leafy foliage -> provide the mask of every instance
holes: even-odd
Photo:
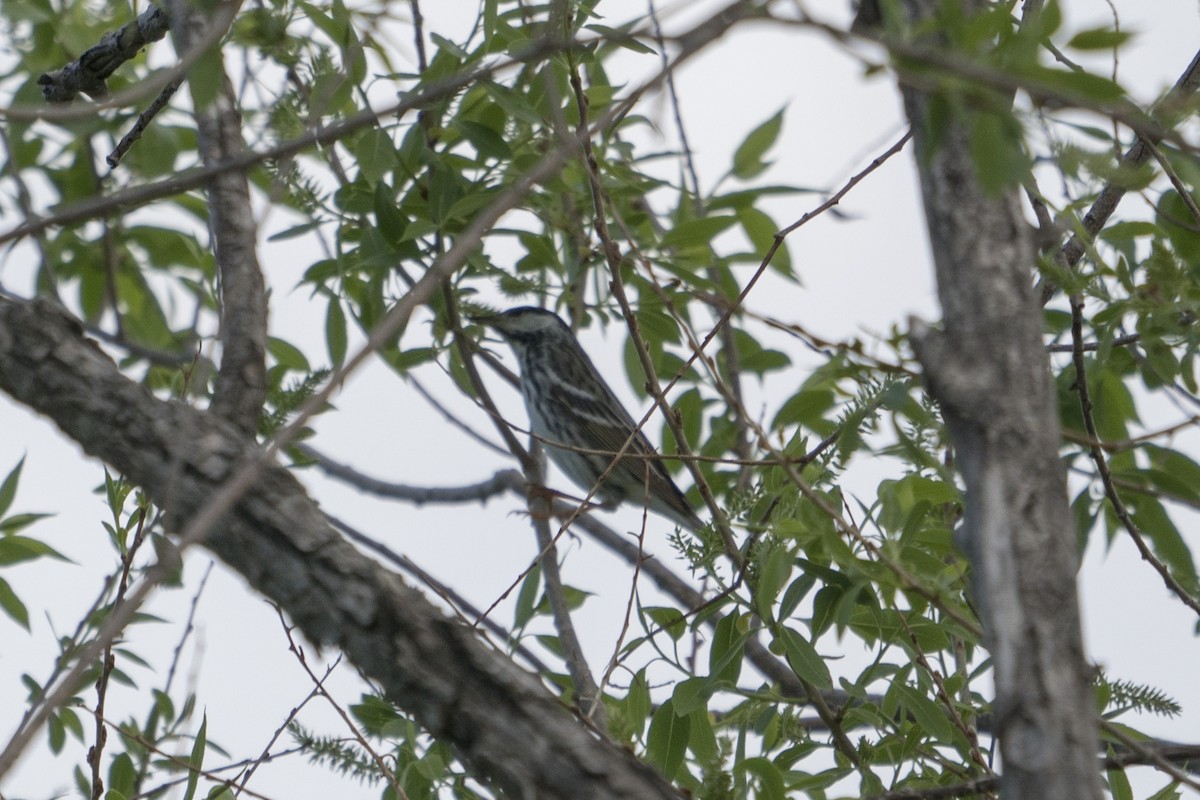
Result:
[[[274,0],[239,13],[224,47],[225,61],[253,65],[239,96],[247,141],[261,151],[357,119],[335,143],[257,162],[247,173],[261,200],[287,219],[270,244],[301,244],[305,259],[271,274],[273,292],[308,295],[324,353],[273,337],[260,435],[269,440],[421,279],[460,245],[470,252],[409,329],[382,342],[377,356],[401,381],[448,373],[465,400],[482,402],[476,326],[463,324],[464,311],[490,304],[541,303],[621,347],[629,385],[647,398],[644,350],[679,422],[661,435],[661,451],[692,462],[739,537],[738,564],[716,526],[668,539],[703,603],[633,592],[629,621],[602,689],[609,733],[698,799],[769,798],[928,789],[990,774],[988,660],[968,595],[967,567],[951,541],[964,505],[946,435],[898,321],[890,333],[830,342],[757,301],[764,291],[792,298],[808,267],[778,230],[812,188],[765,182],[798,111],[766,108],[756,120],[729,120],[742,134],[712,188],[694,185],[686,147],[655,149],[659,124],[616,71],[620,58],[656,59],[665,46],[635,21],[615,27],[594,1],[551,7],[485,0],[465,34],[420,29],[420,63],[405,66],[390,41],[412,24],[357,4]],[[1071,233],[1106,183],[1153,197],[1146,219],[1123,219],[1101,231],[1074,272],[1044,255],[1042,278],[1085,299],[1080,320],[1059,300],[1046,308],[1046,345],[1070,344],[1073,321],[1091,347],[1082,358],[1095,408],[1081,407],[1074,363],[1055,357],[1053,367],[1081,549],[1093,535],[1141,537],[1186,597],[1200,597],[1195,558],[1176,509],[1200,507],[1200,466],[1162,421],[1163,400],[1195,410],[1200,308],[1200,161],[1175,135],[1163,137],[1158,165],[1118,166],[1128,140],[1057,111],[1066,105],[1109,116],[1126,110],[1127,91],[1109,76],[1052,61],[1048,46],[1085,52],[1121,49],[1131,34],[1111,27],[1069,30],[1055,2],[1023,25],[1000,3],[974,18],[947,2],[937,22],[945,52],[894,51],[896,70],[933,90],[930,118],[968,120],[969,147],[982,180],[995,193],[1023,186]],[[216,260],[208,244],[209,209],[197,194],[170,193],[143,216],[127,211],[42,232],[32,285],[126,348],[122,367],[157,393],[199,402],[213,395],[212,365],[195,354],[213,343],[221,314]],[[150,126],[115,176],[99,173],[97,154],[113,145],[135,116],[130,108],[64,125],[14,121],[8,131],[3,203],[15,207],[27,181],[37,183],[39,207],[70,206],[116,188],[151,184],[197,162],[197,136],[182,104]],[[321,735],[292,720],[287,732],[310,761],[395,797],[487,797],[449,746],[371,693],[349,708],[363,738]],[[220,731],[206,719],[191,733],[197,698],[162,680],[140,709],[108,713],[118,732],[99,753],[110,797],[130,797],[184,770],[186,796],[233,791],[209,775]],[[134,11],[126,3],[5,3],[20,62],[6,77],[16,104],[37,103],[37,75],[67,62]],[[61,643],[51,678],[70,667],[120,601],[119,590],[149,562],[141,541],[169,548],[157,510],[105,473],[112,574],[92,613]],[[519,581],[509,647],[531,647],[552,664],[545,677],[571,698],[560,639],[545,632],[553,611],[544,573],[536,568]],[[0,567],[9,572],[59,552],[22,532],[44,514],[11,514],[22,462],[0,484]],[[480,244],[471,225],[589,121],[590,150],[531,187]],[[1125,679],[1102,677],[1097,692],[1107,718],[1180,713],[1166,693]],[[48,749],[94,740],[82,692],[49,720]],[[150,684],[133,648],[118,647],[80,683]],[[28,631],[28,603],[0,576],[0,610]],[[1090,458],[1095,443],[1129,513],[1117,513]],[[144,82],[152,68],[140,59],[119,71],[113,89]],[[101,773],[80,761],[75,781],[88,796]],[[364,114],[397,97],[416,106],[399,114]],[[589,591],[563,587],[572,611],[589,602]],[[24,676],[32,703],[51,683]],[[1050,181],[1066,187],[1061,201],[1036,189]],[[867,655],[863,667],[839,657],[851,647]],[[882,470],[864,492],[856,470]],[[1124,774],[1112,772],[1109,789],[1120,797]],[[198,103],[218,87],[197,86]]]

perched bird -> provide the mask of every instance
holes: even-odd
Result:
[[[613,508],[623,502],[642,504],[686,529],[697,530],[704,526],[662,464],[660,457],[598,372],[565,322],[552,312],[534,307],[518,307],[499,314],[476,316],[471,318],[497,331],[511,346],[519,362],[522,390],[533,434],[541,440],[552,461],[579,487],[590,492],[632,434],[633,438],[623,455],[594,493],[604,507]]]

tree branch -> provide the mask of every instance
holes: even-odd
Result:
[[[491,477],[477,483],[460,486],[444,487],[415,486],[384,481],[365,474],[346,464],[336,461],[306,444],[298,444],[295,449],[305,457],[313,460],[322,472],[361,490],[377,496],[407,501],[419,506],[426,504],[455,504],[475,501],[484,502],[511,489],[524,487],[524,479],[518,471],[509,469],[498,471]]]
[[[219,278],[221,306],[220,336],[222,353],[211,410],[230,421],[249,437],[255,437],[266,393],[266,367],[267,311],[264,282],[256,254],[257,230],[245,170],[216,173],[207,181],[209,220]],[[218,49],[215,61],[205,61],[206,68],[215,68],[218,74],[206,75],[204,80],[217,82],[217,95],[205,104],[192,83],[200,158],[206,167],[217,166],[247,151],[241,134],[241,118],[233,88]],[[184,55],[200,43],[209,24],[198,7],[182,0],[167,0],[177,52]]]
[[[1124,184],[1115,181],[1105,186],[1082,220],[1082,231],[1075,233],[1057,252],[1055,258],[1062,267],[1073,268],[1082,257],[1090,242],[1103,228],[1125,195],[1127,188]],[[1159,104],[1171,112],[1183,106],[1185,100],[1195,94],[1200,85],[1200,51],[1198,51],[1166,97]],[[1135,169],[1148,161],[1155,152],[1152,139],[1139,135],[1120,162],[1121,171],[1126,172]],[[1057,287],[1048,281],[1043,281],[1040,286],[1040,301],[1043,306],[1052,298]]]
[[[678,793],[649,767],[583,728],[533,677],[517,669],[504,655],[484,646],[470,629],[449,619],[391,573],[361,554],[332,530],[288,469],[266,464],[255,482],[235,501],[203,543],[247,579],[251,585],[284,608],[312,642],[337,646],[433,735],[452,742],[463,759],[499,789],[515,797],[594,798],[679,798]],[[182,404],[157,400],[147,389],[125,378],[99,349],[87,342],[69,317],[48,302],[18,303],[0,300],[0,389],[54,420],[66,434],[144,488],[156,503],[170,510],[175,528],[205,506],[245,461],[257,458],[257,449],[226,422]]]
[[[107,32],[97,44],[87,50],[76,60],[59,69],[42,74],[37,81],[46,100],[53,103],[71,103],[81,92],[95,98],[108,97],[106,81],[120,65],[133,58],[147,45],[164,37],[169,29],[167,14],[156,5],[151,5],[135,19],[116,31]]]

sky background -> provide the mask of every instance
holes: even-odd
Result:
[[[771,171],[759,183],[788,183],[832,192],[900,136],[905,126],[894,82],[886,73],[867,78],[861,62],[818,32],[748,24],[735,30],[675,75],[682,111],[703,187],[709,189],[728,168],[733,153],[748,131],[783,107],[787,113]],[[908,325],[909,316],[937,320],[936,296],[910,148],[853,190],[838,211],[800,229],[788,242],[803,286],[776,281],[751,296],[752,310],[800,322],[824,339],[871,338]],[[107,516],[104,500],[91,491],[103,481],[103,469],[42,419],[0,395],[0,475],[25,454],[26,467],[14,511],[56,511],[30,531],[70,557],[74,563],[45,562],[3,572],[37,614],[32,635],[0,617],[0,736],[7,736],[25,702],[19,675],[46,676],[55,654],[52,631],[62,635],[91,603],[113,559],[98,522]],[[312,686],[290,653],[275,611],[218,562],[198,603],[195,633],[183,651],[176,685],[192,687],[203,700],[215,741],[240,758],[261,752],[285,714],[306,696]],[[1154,735],[1190,742],[1200,741],[1200,653],[1193,614],[1167,598],[1161,582],[1122,537],[1111,548],[1096,534],[1079,575],[1087,651],[1110,675],[1155,686],[1184,704],[1184,714],[1176,720],[1140,717],[1132,722]],[[366,496],[307,470],[300,477],[324,508],[407,556],[484,608],[503,593],[537,551],[518,499],[504,496],[481,506],[415,508]],[[507,464],[457,431],[390,370],[375,362],[352,379],[334,401],[339,411],[318,418],[313,446],[380,479],[423,485],[456,485],[484,479]],[[1183,71],[1200,41],[1200,17],[1195,3],[1114,0],[1123,28],[1137,36],[1121,53],[1118,76],[1139,100],[1154,98]],[[269,234],[295,224],[287,215],[274,211],[263,218],[261,259],[272,289],[272,333],[300,346],[314,363],[324,363],[323,306],[296,286],[311,256],[302,242],[266,242]],[[622,622],[631,569],[585,539],[562,545],[567,583],[595,593],[576,618],[590,661],[597,669],[607,661]],[[160,686],[197,586],[213,561],[206,552],[192,549],[185,559],[185,588],[159,590],[145,609],[173,624],[143,624],[130,632],[131,648],[156,668],[132,673],[143,689]],[[252,787],[268,796],[378,797],[378,790],[286,762],[262,767]],[[74,788],[63,767],[83,759],[49,761],[37,744],[0,788],[9,798],[47,798]],[[623,376],[620,332],[591,328],[580,335],[585,348],[636,417],[644,408]],[[490,431],[484,414],[458,398],[446,377],[433,369],[420,373],[423,384],[479,431]],[[802,364],[764,383],[748,380],[752,411],[794,391],[806,375]],[[423,6],[429,28],[452,36],[474,12],[475,4],[451,0]],[[1112,23],[1109,2],[1066,0],[1064,26],[1073,31]],[[32,257],[26,246],[2,256],[0,280],[9,291],[29,294]],[[766,205],[780,227],[797,219],[824,199],[814,194],[787,196]],[[846,484],[869,501],[891,464],[854,463]],[[662,131],[658,146],[674,146],[676,129],[665,97],[657,94],[640,108]],[[611,74],[635,82],[658,70],[658,57],[623,54]],[[663,5],[668,30],[682,30],[717,3]],[[363,685],[344,663],[327,686],[343,705],[357,701]],[[303,724],[330,732],[343,731],[326,704],[316,700],[302,715]],[[489,381],[504,413],[519,425],[526,419],[519,396],[498,381]],[[644,12],[644,3],[613,1],[598,7],[612,25]],[[647,549],[669,560],[667,522],[651,517]],[[849,18],[847,4],[825,2],[810,7],[839,25]],[[618,531],[640,527],[638,511],[605,516]],[[1166,406],[1144,424],[1152,430],[1181,416]],[[1131,196],[1121,208],[1122,215],[1145,215],[1145,203]],[[1194,520],[1179,515],[1189,545],[1200,545]],[[852,640],[845,645],[847,663],[869,656]],[[1164,783],[1156,775],[1135,784],[1143,796]],[[337,655],[308,652],[317,672]],[[398,38],[402,58],[415,65],[408,38]],[[118,688],[109,706],[118,708],[132,690]],[[511,619],[511,602],[495,612],[502,625]],[[170,60],[169,46],[159,44],[156,57]],[[552,471],[552,486],[570,488]],[[409,335],[421,339],[417,321]]]

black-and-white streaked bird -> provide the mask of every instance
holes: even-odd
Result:
[[[613,456],[634,436],[621,459],[593,493],[603,507],[613,508],[623,502],[642,505],[691,531],[704,526],[662,464],[660,457],[598,372],[565,322],[551,311],[534,307],[519,307],[497,314],[471,316],[473,320],[496,330],[513,349],[519,364],[522,390],[533,434],[541,440],[552,461],[578,486],[589,493],[613,461]]]

